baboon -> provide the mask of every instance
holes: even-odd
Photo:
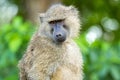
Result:
[[[40,14],[40,19],[41,25],[39,28],[32,37],[26,52],[20,61],[18,66],[20,70],[20,80],[82,80],[83,78],[83,74],[82,69],[83,63],[82,56],[80,52],[79,48],[73,39],[78,36],[80,28],[80,22],[79,18],[78,11],[75,7],[71,6],[68,6],[68,7],[61,4],[57,4],[52,6],[44,13]]]

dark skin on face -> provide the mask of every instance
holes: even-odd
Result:
[[[67,31],[64,24],[64,20],[53,20],[55,21],[50,21],[49,23],[52,28],[51,27],[51,31],[53,38],[53,40],[57,43],[61,43],[65,41],[67,36]]]

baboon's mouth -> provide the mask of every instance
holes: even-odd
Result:
[[[65,41],[67,39],[63,38],[58,38],[57,41],[59,43],[61,43]]]

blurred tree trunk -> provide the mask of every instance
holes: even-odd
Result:
[[[46,11],[49,7],[51,5],[55,3],[59,3],[62,1],[60,0],[26,0],[25,4],[26,6],[26,11],[27,9],[26,13],[27,11],[27,16],[26,17],[35,24],[39,24],[39,13],[42,13]]]

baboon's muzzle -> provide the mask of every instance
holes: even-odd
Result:
[[[53,35],[56,42],[59,43],[64,42],[66,39],[66,34],[65,30],[63,26],[59,24],[56,24],[54,27]]]

